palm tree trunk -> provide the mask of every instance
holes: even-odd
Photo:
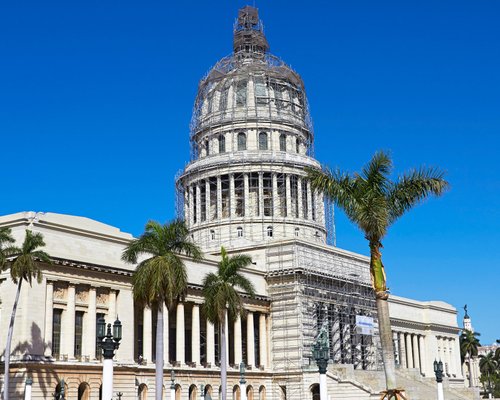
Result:
[[[9,400],[9,377],[10,361],[11,345],[16,312],[21,291],[22,279],[19,279],[15,300],[13,306],[9,327],[6,345],[4,356],[4,383],[3,400]]]
[[[163,332],[164,328],[163,309],[163,302],[160,302],[157,307],[157,315],[156,338],[156,354],[155,365],[156,369],[155,373],[155,400],[163,400],[163,389],[164,347],[164,341]]]
[[[372,285],[375,292],[378,318],[379,332],[382,350],[382,358],[384,367],[386,382],[386,390],[396,389],[396,379],[395,364],[393,340],[390,319],[388,301],[389,296],[387,292],[386,279],[380,248],[382,247],[381,242],[370,242],[370,253],[371,257],[370,264],[370,270],[372,281]]]
[[[226,324],[226,316],[224,315],[221,325],[221,358],[220,356],[221,364],[221,384],[222,394],[221,399],[226,400],[227,392],[227,359],[226,336],[226,332],[225,328]]]

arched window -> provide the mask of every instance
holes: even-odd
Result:
[[[181,400],[181,387],[178,383],[175,387],[175,400]]]
[[[145,400],[147,399],[148,389],[147,385],[143,383],[138,387],[138,399],[141,400]]]
[[[265,386],[260,386],[259,391],[259,400],[266,400],[266,390]]]
[[[239,132],[237,138],[237,147],[238,151],[243,151],[247,149],[247,145],[246,134],[243,132]]]
[[[189,400],[197,400],[197,386],[193,384],[189,388]]]
[[[312,400],[320,400],[320,389],[319,384],[313,384],[310,388],[311,394],[312,396]]]
[[[207,156],[210,155],[210,150],[209,141],[208,139],[204,141],[205,151],[206,149],[206,154]]]
[[[273,230],[272,226],[268,226],[267,229],[267,236],[269,237],[273,237]]]
[[[301,143],[299,138],[297,138],[296,141],[296,153],[300,153],[300,147]]]
[[[295,228],[295,236],[298,237],[299,235],[300,228],[299,230],[299,228]]]
[[[266,132],[263,132],[259,133],[259,150],[268,150],[268,136]]]
[[[233,400],[240,400],[241,396],[240,395],[240,389],[239,385],[235,385],[233,388]]]
[[[280,147],[280,151],[286,152],[286,140],[287,138],[285,134],[281,134],[279,140]]]
[[[254,391],[252,386],[250,385],[249,385],[246,390],[247,396],[247,400],[254,400]]]
[[[90,389],[89,385],[85,382],[83,382],[79,385],[78,390],[78,400],[89,400],[90,398]]]
[[[237,237],[243,237],[243,228],[241,227],[237,227]]]
[[[221,134],[218,138],[219,144],[219,153],[225,153],[226,151],[225,135]]]
[[[211,240],[215,240],[216,234],[215,235],[215,230],[210,230],[210,234]]]

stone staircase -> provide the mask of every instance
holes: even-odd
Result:
[[[335,380],[334,393],[329,394],[330,399],[362,399],[379,400],[380,396],[379,392],[385,387],[385,379],[383,371],[371,371],[355,370],[350,366],[342,366],[329,369],[328,378]],[[433,400],[437,399],[437,386],[434,378],[427,378],[422,376],[418,370],[407,369],[397,371],[397,376],[398,386],[404,388],[407,396],[409,400]],[[460,386],[460,382],[454,382],[446,379],[443,383],[445,400],[476,400],[480,399],[478,391]],[[347,396],[347,393],[352,393],[358,392],[357,397]],[[333,387],[329,383],[329,388]],[[339,393],[339,390],[345,394]]]

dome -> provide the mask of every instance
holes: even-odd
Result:
[[[265,37],[262,24],[258,17],[257,9],[248,6],[239,10],[239,15],[235,23],[233,53],[217,62],[200,82],[194,108],[191,124],[191,139],[195,147],[194,159],[197,155],[196,148],[201,136],[211,127],[230,122],[235,123],[252,120],[287,123],[304,132],[304,141],[309,144],[308,148],[312,148],[312,126],[303,82],[299,74],[279,58],[269,53],[269,46]]]

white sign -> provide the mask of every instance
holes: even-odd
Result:
[[[357,334],[368,335],[373,335],[374,329],[374,319],[371,317],[366,316],[356,315],[356,332]]]

